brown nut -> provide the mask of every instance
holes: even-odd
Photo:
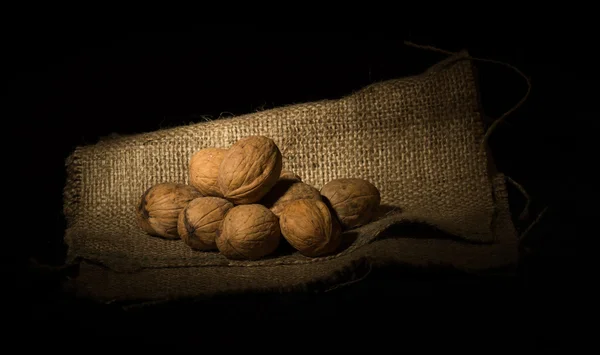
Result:
[[[271,139],[261,136],[252,136],[242,139],[232,145],[226,154],[219,169],[218,182],[224,197],[236,204],[251,204],[260,200],[275,184],[279,178],[282,167],[282,156],[277,146]]]
[[[320,192],[325,202],[329,204],[330,208],[334,211],[343,228],[348,229],[353,228],[368,223],[379,206],[380,202],[380,192],[374,185],[364,179],[352,178],[345,178],[330,181],[321,188]]]
[[[279,222],[276,216],[264,206],[255,204],[236,206],[229,210],[224,219],[216,239],[216,244],[220,252],[229,259],[243,259],[256,260],[274,252],[278,247],[280,240],[280,231]]]
[[[311,257],[315,257],[325,255],[333,252],[340,246],[341,240],[341,229],[335,217],[331,213],[327,206],[321,201],[317,200],[304,199],[289,202],[283,209],[280,218],[281,233],[288,242],[303,255]]]
[[[192,200],[203,195],[193,187],[188,185],[173,183],[159,183],[146,190],[142,196],[140,202],[137,207],[137,221],[139,226],[146,232],[151,235],[172,239],[180,239],[177,230],[177,225],[179,214],[187,205]]]
[[[282,170],[280,176],[279,181],[282,180],[291,180],[300,181],[301,183],[302,179],[299,176],[291,171],[287,170]]]
[[[292,201],[303,199],[312,199],[321,201],[321,195],[317,189],[305,183],[294,180],[280,179],[264,198],[261,200],[261,204],[270,209],[273,213],[279,217],[286,204]]]
[[[210,250],[217,249],[215,240],[217,233],[226,214],[233,206],[232,203],[222,198],[214,197],[200,197],[193,200],[180,212],[177,225],[178,233],[183,241],[193,249],[200,250]]]
[[[217,148],[206,148],[196,152],[191,158],[189,164],[189,183],[206,196],[222,197],[222,195],[217,179],[220,166],[227,151],[227,149]]]

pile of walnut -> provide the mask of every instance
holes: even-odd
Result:
[[[271,139],[261,136],[251,136],[238,141],[228,149],[208,148],[196,152],[191,158],[189,164],[189,185],[174,183],[160,183],[149,188],[142,196],[137,209],[138,225],[150,235],[171,239],[182,239],[191,249],[204,251],[217,250],[229,259],[255,260],[273,253],[278,247],[282,237],[303,255],[311,257],[323,256],[337,251],[341,243],[341,232],[369,222],[380,203],[380,194],[377,188],[366,180],[350,178],[333,180],[324,185],[320,191],[305,183],[293,172],[282,170],[282,157],[279,149]]]

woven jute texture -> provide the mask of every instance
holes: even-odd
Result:
[[[482,140],[484,132],[473,65],[466,52],[461,52],[433,66],[422,74],[374,84],[339,99],[292,105],[246,115],[102,141],[96,144],[77,148],[67,161],[64,211],[68,222],[65,240],[69,247],[68,262],[83,261],[79,282],[90,296],[109,299],[153,299],[196,295],[224,291],[293,287],[330,276],[360,258],[367,258],[374,263],[392,261],[411,264],[442,263],[465,269],[479,270],[513,264],[516,259],[516,235],[508,213],[508,205],[503,177],[495,171]],[[193,251],[182,242],[151,237],[138,228],[135,222],[135,207],[144,191],[153,184],[170,181],[188,183],[187,166],[192,153],[206,147],[228,147],[239,139],[251,135],[264,135],[273,139],[282,151],[284,168],[295,172],[306,182],[318,188],[334,178],[355,177],[367,179],[379,188],[385,209],[373,223],[346,233],[347,246],[336,255],[311,259],[294,252],[283,252],[258,261],[229,261],[218,253]],[[425,223],[457,238],[453,239],[424,239],[401,234],[396,238],[376,239],[391,225],[411,222]]]

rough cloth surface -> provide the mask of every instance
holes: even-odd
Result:
[[[64,210],[68,223],[65,240],[69,247],[68,262],[85,259],[79,281],[91,296],[112,299],[155,299],[167,297],[190,296],[213,292],[292,286],[323,278],[359,258],[367,257],[374,262],[443,263],[469,270],[480,270],[513,264],[516,259],[516,234],[509,216],[503,176],[495,172],[482,140],[484,132],[473,65],[465,51],[435,65],[420,75],[373,84],[340,99],[293,105],[236,117],[115,139],[77,148],[68,159]],[[161,181],[188,183],[187,166],[192,153],[207,147],[228,147],[239,139],[252,135],[264,135],[272,138],[282,151],[284,169],[293,171],[317,189],[334,178],[355,177],[367,179],[380,189],[383,205],[392,210],[369,225],[345,234],[354,241],[337,255],[311,259],[296,253],[281,253],[259,261],[229,261],[218,253],[193,251],[180,240],[173,241],[148,236],[135,224],[135,207],[146,188]],[[410,238],[375,240],[389,226],[404,222],[424,222],[458,238],[458,240],[426,240]]]

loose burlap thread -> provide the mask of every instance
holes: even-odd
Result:
[[[377,83],[339,99],[292,105],[236,117],[114,139],[78,148],[69,158],[64,210],[68,223],[65,239],[69,247],[68,261],[83,260],[80,282],[91,296],[113,299],[151,299],[194,295],[214,292],[291,286],[323,278],[359,258],[370,258],[373,262],[446,263],[468,271],[513,264],[516,259],[516,237],[509,213],[504,178],[494,170],[487,151],[480,143],[485,137],[472,63],[467,52],[462,51],[433,66],[420,75]],[[280,253],[258,261],[231,261],[216,252],[191,251],[183,242],[150,237],[135,225],[135,207],[142,193],[153,184],[169,181],[188,183],[187,166],[192,153],[207,147],[228,147],[239,139],[251,135],[264,135],[273,139],[282,151],[284,167],[300,175],[305,182],[319,188],[332,179],[350,177],[366,178],[379,188],[384,209],[373,223],[344,233],[349,244],[336,255],[309,259],[297,253]],[[408,235],[398,239],[375,240],[389,227],[397,223],[427,223],[463,241],[411,239]]]

